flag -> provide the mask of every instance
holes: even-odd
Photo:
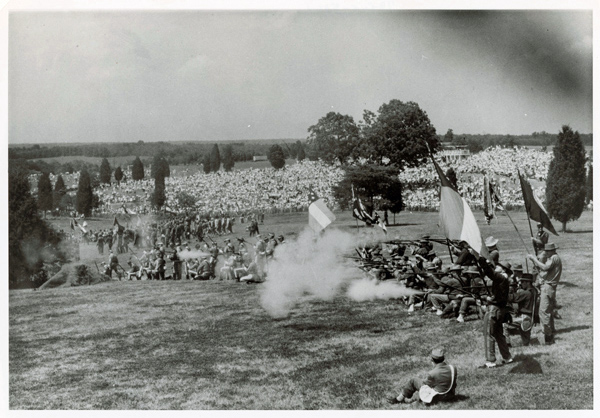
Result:
[[[70,227],[73,231],[74,229],[74,223],[72,218],[70,221]]]
[[[83,233],[87,233],[87,231],[84,227],[78,223],[76,219],[73,219],[72,222],[73,225],[78,227]]]
[[[335,216],[327,207],[324,201],[318,197],[311,187],[309,194],[310,205],[309,206],[309,225],[313,231],[318,232],[322,231],[324,229],[335,220]]]
[[[373,218],[372,216],[368,214],[365,207],[362,202],[359,198],[355,198],[353,204],[353,211],[352,213],[353,217],[357,218],[357,219],[369,224],[373,223]]]
[[[488,251],[484,244],[478,227],[475,218],[466,201],[451,184],[431,154],[431,158],[441,182],[440,201],[440,225],[444,232],[445,236],[451,240],[464,240],[476,251],[483,257],[488,257]]]
[[[523,177],[519,171],[518,171],[525,207],[530,218],[542,224],[544,228],[556,235],[558,235],[554,228],[544,207],[537,197],[528,181]]]
[[[137,215],[137,212],[131,210],[124,206],[126,205],[122,204],[122,209],[123,209],[125,214],[130,215]]]

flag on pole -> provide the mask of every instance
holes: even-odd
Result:
[[[529,182],[521,175],[520,171],[518,171],[525,207],[530,218],[540,223],[549,231],[558,236],[557,232],[556,232],[544,207],[533,191],[533,190]]]
[[[87,231],[84,227],[78,223],[76,219],[72,219],[72,221],[73,225],[79,227],[82,232],[83,233],[87,233]]]
[[[497,193],[493,184],[487,175],[484,175],[484,208],[483,208],[485,217],[489,226],[491,220],[495,217],[495,209],[498,208],[502,209],[501,201]]]
[[[328,209],[323,199],[319,198],[318,197],[312,188],[310,188],[309,197],[310,202],[309,209],[309,225],[313,231],[318,232],[322,231],[324,229],[336,219],[334,214]]]
[[[74,223],[72,218],[70,221],[70,227],[73,231],[74,229]]]
[[[451,240],[464,240],[476,251],[483,257],[488,257],[488,251],[483,242],[480,232],[473,214],[466,201],[451,184],[431,154],[431,158],[441,182],[440,201],[440,227],[443,229],[445,236]]]
[[[131,210],[124,206],[126,205],[122,204],[122,209],[123,209],[125,214],[130,215],[137,215],[137,212]]]
[[[368,224],[372,224],[374,220],[372,216],[368,213],[360,198],[354,198],[352,215],[359,220],[364,222]]]

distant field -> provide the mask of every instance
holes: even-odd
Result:
[[[329,300],[320,300],[308,294],[298,298],[287,317],[273,320],[261,305],[262,285],[246,285],[231,282],[113,281],[93,286],[61,288],[39,291],[9,291],[9,404],[11,409],[197,409],[372,410],[440,410],[451,409],[506,410],[593,409],[593,283],[592,212],[585,212],[580,220],[567,225],[574,232],[550,238],[558,244],[564,271],[557,293],[563,319],[555,321],[558,332],[555,346],[542,346],[539,326],[534,329],[532,346],[522,348],[513,337],[515,363],[492,370],[478,369],[483,362],[482,322],[471,315],[464,324],[438,318],[435,314],[421,311],[408,314],[405,305],[396,299],[356,302],[342,292]],[[409,377],[421,375],[431,367],[427,355],[432,347],[441,344],[446,347],[448,360],[458,368],[458,400],[426,408],[421,404],[390,406],[384,398],[396,394]],[[483,236],[493,235],[498,238],[501,258],[513,262],[524,261],[525,249],[505,214],[486,226],[481,212],[475,212]],[[397,226],[391,226],[387,237],[417,238],[425,233],[439,237],[437,213],[405,213],[396,216]],[[307,213],[267,216],[260,232],[284,233],[289,240],[307,224]],[[351,234],[358,232],[349,212],[339,213],[334,227]],[[528,228],[524,211],[510,214],[528,243]],[[86,246],[81,254],[89,262],[102,259],[93,246]],[[93,229],[110,224],[110,220],[87,220]],[[435,249],[448,264],[447,249],[436,244]],[[381,229],[359,229],[385,239]],[[304,273],[320,278],[317,265]],[[236,225],[236,237],[244,233],[242,225]],[[65,226],[65,219],[51,221]],[[220,244],[226,237],[215,237]]]

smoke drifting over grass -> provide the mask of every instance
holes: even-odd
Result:
[[[183,251],[178,253],[179,258],[185,260],[190,259],[194,259],[204,257],[210,257],[210,254],[202,251],[191,251],[185,250]]]
[[[346,295],[351,299],[359,302],[377,300],[385,300],[409,296],[417,292],[395,282],[380,282],[374,279],[365,278],[353,281],[349,287]]]
[[[381,239],[382,235],[370,230],[353,234],[337,230],[327,230],[323,235],[315,236],[312,231],[305,229],[297,239],[276,248],[274,261],[269,261],[267,281],[262,285],[261,304],[271,317],[280,318],[287,316],[292,308],[305,296],[320,300],[328,301],[341,294],[346,287],[348,288],[347,296],[353,300],[360,301],[395,298],[410,295],[412,291],[394,283],[382,283],[364,278],[365,273],[349,263],[344,262],[343,256],[354,253],[354,247],[361,246],[366,242]]]

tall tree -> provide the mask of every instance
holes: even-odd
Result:
[[[103,157],[100,167],[100,182],[106,184],[110,184],[111,180],[111,168],[109,163],[107,159]]]
[[[588,170],[587,178],[586,183],[586,204],[589,204],[590,201],[593,201],[593,164],[590,164]]]
[[[48,172],[44,172],[39,179],[38,184],[38,198],[37,203],[38,209],[44,211],[44,218],[46,218],[46,211],[53,209],[53,203],[52,186]]]
[[[115,170],[114,175],[115,179],[120,186],[120,182],[123,180],[124,174],[122,169],[121,166],[118,166]]]
[[[401,170],[407,167],[416,167],[424,163],[428,154],[427,143],[433,153],[439,146],[439,141],[436,132],[425,111],[421,109],[416,102],[402,102],[398,100],[391,100],[390,102],[381,106],[377,115],[369,111],[364,112],[364,123],[361,130],[361,134],[364,140],[359,142],[361,147],[357,147],[361,155],[376,164],[392,164]]]
[[[454,138],[453,130],[452,129],[448,129],[448,130],[444,136],[444,141],[447,142],[452,142]]]
[[[152,162],[151,171],[151,177],[155,179],[159,174],[163,177],[170,177],[170,168],[168,163],[166,159],[160,154],[155,155]]]
[[[53,201],[55,206],[61,209],[67,209],[62,207],[63,205],[63,197],[66,195],[67,191],[62,175],[59,175],[56,181],[54,186],[54,190]]]
[[[205,155],[203,158],[203,171],[205,174],[209,174],[211,171],[210,156],[209,154],[205,154]]]
[[[382,166],[374,164],[364,164],[366,165],[349,166],[345,168],[344,176],[337,186],[334,186],[333,191],[334,197],[341,207],[347,207],[351,203],[352,189],[354,189],[355,196],[360,198],[373,209],[382,210],[389,210],[395,213],[399,212],[402,208],[402,186],[398,178],[398,172],[397,168],[390,166]]]
[[[210,164],[211,170],[212,172],[216,172],[220,169],[221,163],[221,159],[219,149],[217,144],[214,144],[210,154]]]
[[[228,144],[224,147],[223,153],[222,160],[224,170],[227,172],[231,171],[235,164],[235,162],[233,156],[233,152],[232,145]]]
[[[144,167],[142,162],[139,157],[140,156],[137,156],[132,165],[132,179],[135,180],[142,180],[144,177]]]
[[[94,205],[94,196],[92,188],[90,176],[87,170],[83,169],[80,173],[77,193],[76,196],[76,211],[86,216],[90,216],[92,209]]]
[[[558,136],[557,142],[553,150],[553,158],[550,163],[546,184],[546,203],[549,215],[562,223],[562,232],[566,231],[566,222],[579,219],[585,205],[586,187],[586,172],[585,168],[586,158],[584,148],[578,132],[573,130],[565,124]]]
[[[333,112],[329,112],[316,123],[308,128],[309,135],[308,142],[314,149],[319,158],[326,162],[330,163],[337,161],[344,164],[352,154],[359,138],[359,129],[351,116]]]
[[[280,145],[275,144],[270,147],[267,157],[271,164],[275,169],[282,169],[285,165],[285,156],[283,151]]]
[[[163,206],[166,200],[165,187],[165,179],[159,171],[155,178],[155,185],[154,192],[152,196],[152,205],[159,209]]]
[[[303,144],[302,143],[299,139],[296,143],[296,154],[297,161],[303,161],[306,157],[306,156]]]
[[[9,209],[8,213],[9,217],[8,227],[9,249],[8,253],[9,259],[8,267],[9,271],[9,287],[24,284],[31,287],[30,275],[35,272],[34,268],[43,255],[46,243],[58,244],[59,238],[55,231],[40,217],[35,199],[30,192],[30,187],[26,172],[21,170],[9,170],[8,189]]]

